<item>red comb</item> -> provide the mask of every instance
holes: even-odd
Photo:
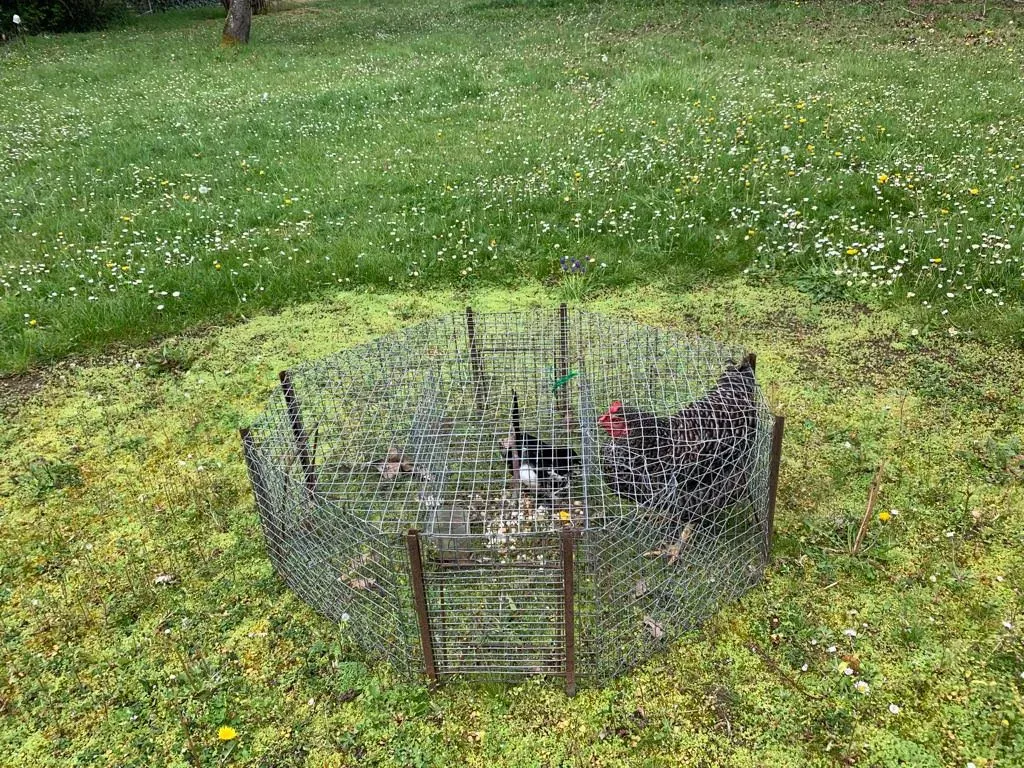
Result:
[[[606,425],[610,422],[611,416],[619,411],[623,404],[618,400],[612,402],[607,411],[598,418],[598,423],[602,425]]]

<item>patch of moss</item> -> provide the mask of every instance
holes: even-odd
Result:
[[[1012,409],[1024,371],[1024,354],[1010,347],[926,334],[894,351],[906,328],[902,315],[845,305],[815,305],[798,291],[733,283],[684,295],[653,288],[599,294],[586,307],[741,343],[758,352],[758,372],[774,405],[787,416],[774,562],[764,583],[649,663],[603,688],[585,684],[575,699],[566,699],[555,683],[531,680],[509,688],[452,682],[433,692],[360,659],[340,628],[315,615],[275,577],[263,547],[236,433],[259,410],[280,369],[471,303],[479,311],[556,306],[559,292],[542,288],[400,295],[348,293],[175,343],[190,365],[156,377],[139,362],[159,348],[75,368],[12,413],[0,466],[0,499],[5,511],[0,548],[0,630],[9,672],[0,683],[0,746],[11,765],[124,764],[349,765],[838,765],[1013,765],[1024,761],[1024,650],[1018,589],[1024,570],[1021,478],[1013,461],[1024,432]],[[72,457],[82,482],[41,494],[17,479],[35,457]],[[882,460],[887,466],[876,512],[890,512],[889,522],[872,519],[862,553],[851,555],[849,537],[864,511],[870,480]],[[922,378],[936,359],[956,381],[972,381],[985,398]],[[218,741],[221,725],[234,727],[238,739]]]

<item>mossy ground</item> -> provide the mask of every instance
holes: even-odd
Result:
[[[585,687],[571,700],[554,683],[532,681],[510,688],[449,683],[435,692],[362,662],[339,629],[314,614],[277,579],[264,552],[236,432],[259,410],[280,369],[471,302],[478,310],[555,305],[560,295],[544,287],[409,296],[353,293],[91,362],[65,363],[48,371],[44,388],[28,397],[5,396],[0,431],[0,622],[5,670],[0,687],[0,763],[16,766],[117,765],[513,766],[598,765],[819,765],[1008,766],[1024,764],[1024,647],[1020,585],[1024,570],[1021,474],[1024,354],[1018,349],[937,333],[914,335],[908,315],[850,304],[820,305],[794,290],[732,282],[682,295],[654,287],[601,294],[586,306],[738,342],[758,351],[759,375],[775,407],[788,417],[773,563],[765,582],[665,653],[606,687]],[[862,553],[849,554],[873,476],[884,460],[884,483]],[[237,739],[218,741],[222,724],[236,729]]]

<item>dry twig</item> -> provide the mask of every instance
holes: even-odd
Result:
[[[779,678],[785,685],[803,696],[807,699],[813,701],[821,701],[824,697],[812,693],[808,690],[794,678],[784,672],[774,660],[759,646],[755,643],[751,642],[749,647]]]
[[[868,525],[872,516],[881,486],[885,465],[884,459],[879,465],[873,479],[869,493],[867,505],[858,530],[855,540],[851,549],[851,555],[856,556],[860,550],[867,531]]]

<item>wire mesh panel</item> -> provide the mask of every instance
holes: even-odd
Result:
[[[285,373],[263,416],[243,435],[245,453],[272,562],[289,585],[327,618],[350,620],[355,638],[369,651],[410,669],[432,667],[435,674],[502,678],[522,674],[565,675],[574,662],[579,674],[607,679],[706,619],[718,606],[759,581],[768,555],[777,450],[772,418],[756,381],[753,356],[713,341],[563,308],[555,312],[456,315],[429,322]],[[414,558],[402,538],[409,530],[419,531]],[[565,530],[573,531],[575,559],[566,560]]]
[[[446,674],[461,674],[493,678],[519,674],[563,674],[565,661],[563,585],[560,556],[556,541],[524,541],[518,558],[506,561],[454,563],[430,556],[424,564],[427,609],[430,617],[434,657],[438,670]]]

